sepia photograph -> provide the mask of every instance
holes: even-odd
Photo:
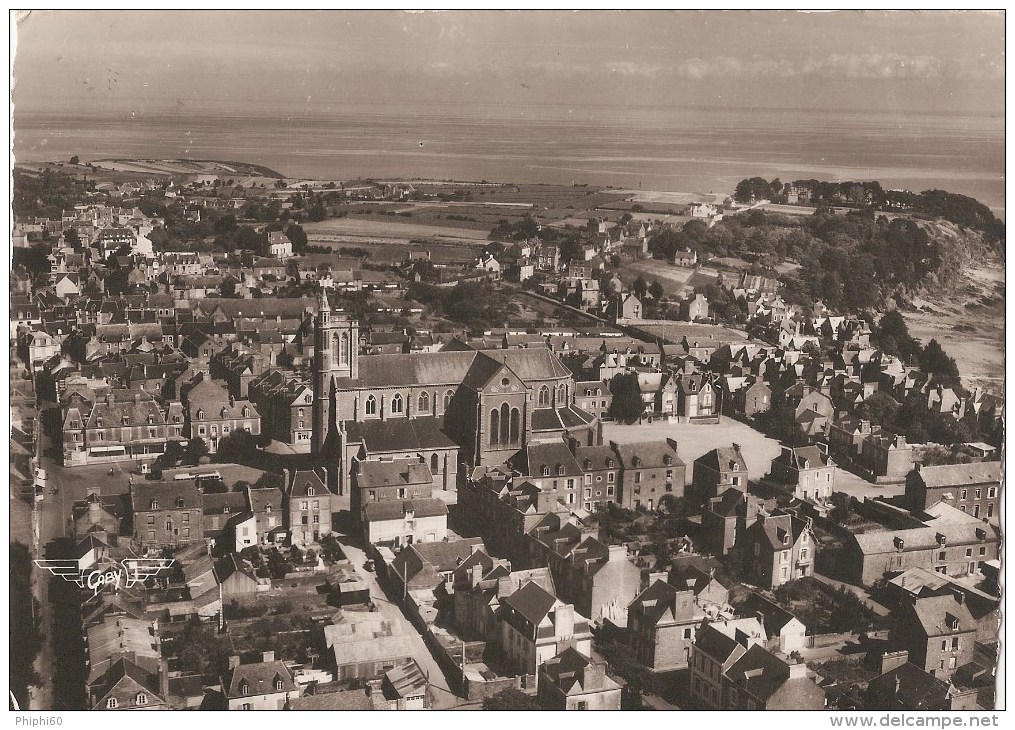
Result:
[[[1005,340],[1005,11],[387,10],[10,10],[9,707],[14,725],[58,725],[73,711],[174,710],[776,711],[791,726],[996,726],[1004,706],[1002,608]]]

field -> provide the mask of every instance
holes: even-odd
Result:
[[[326,243],[335,237],[352,237],[390,239],[392,243],[399,241],[407,242],[414,239],[435,238],[455,239],[470,243],[486,243],[486,237],[483,232],[468,228],[443,225],[429,225],[388,220],[371,220],[360,217],[347,216],[318,222],[305,223],[303,227],[311,244]]]
[[[772,459],[779,455],[781,448],[778,442],[733,419],[724,418],[721,424],[677,424],[658,421],[651,424],[631,425],[604,423],[604,442],[630,443],[671,438],[677,440],[679,457],[687,466],[687,481],[691,479],[693,462],[717,446],[728,446],[734,443],[740,443],[752,480],[769,473]]]
[[[683,322],[674,322],[670,324],[645,324],[638,327],[657,337],[663,337],[672,342],[680,342],[685,335],[690,342],[705,342],[711,340],[747,340],[746,334],[738,330],[718,325]]]
[[[999,394],[1003,393],[1004,377],[1005,322],[1005,273],[1002,267],[968,266],[964,273],[964,283],[955,295],[930,301],[913,300],[921,311],[903,312],[910,334],[925,344],[936,338],[948,355],[956,360],[964,387],[980,386],[991,392]]]
[[[650,283],[657,279],[663,287],[665,294],[671,298],[677,297],[691,291],[697,286],[705,286],[716,281],[719,273],[714,269],[701,268],[697,270],[678,266],[656,259],[643,259],[623,263],[620,269],[621,279],[628,284],[632,283],[639,275]]]

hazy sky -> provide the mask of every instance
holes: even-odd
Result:
[[[896,12],[892,13],[704,12],[331,12],[272,12],[34,11],[18,28],[14,99],[17,111],[52,110],[70,112],[224,108],[242,110],[260,107],[310,113],[338,109],[344,101],[372,103],[428,102],[454,109],[539,104],[679,107],[683,105],[1004,113],[1004,17],[1002,13]]]

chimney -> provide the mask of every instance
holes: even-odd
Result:
[[[290,473],[288,468],[283,468],[282,472],[283,476],[283,491],[288,491],[292,483],[290,479]]]
[[[469,587],[475,587],[481,580],[483,571],[482,566],[477,564],[471,567],[469,578]]]
[[[965,594],[962,589],[957,587],[953,587],[952,592],[958,604],[961,605],[964,603],[965,598]]]
[[[575,613],[573,605],[568,604],[557,607],[554,611],[554,616],[553,620],[554,628],[554,632],[556,636],[572,636],[574,633]]]
[[[275,661],[274,651],[263,651],[262,654],[262,660],[264,663],[271,662]]]
[[[231,655],[228,660],[228,669],[234,669],[240,666],[241,663],[239,655]]]
[[[140,404],[141,400],[141,395],[138,391],[133,394],[133,400],[135,404]]]
[[[901,650],[899,651],[885,652],[881,657],[881,663],[880,672],[885,673],[901,666],[908,662],[908,650]]]
[[[585,667],[583,672],[584,676],[582,685],[585,690],[596,689],[604,686],[606,675],[606,667],[604,662],[589,661],[591,662]]]
[[[789,665],[789,679],[797,679],[806,678],[807,674],[807,665],[803,661],[798,663]]]
[[[740,444],[736,443],[732,443],[732,447],[735,452],[739,454],[741,452],[741,448]]]

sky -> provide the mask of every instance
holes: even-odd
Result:
[[[173,110],[250,112],[258,109],[329,113],[347,104],[376,105],[422,104],[481,113],[523,105],[631,108],[728,107],[1004,115],[1004,15],[999,12],[887,12],[505,11],[402,12],[398,11],[33,11],[18,23],[14,91],[15,113]]]

